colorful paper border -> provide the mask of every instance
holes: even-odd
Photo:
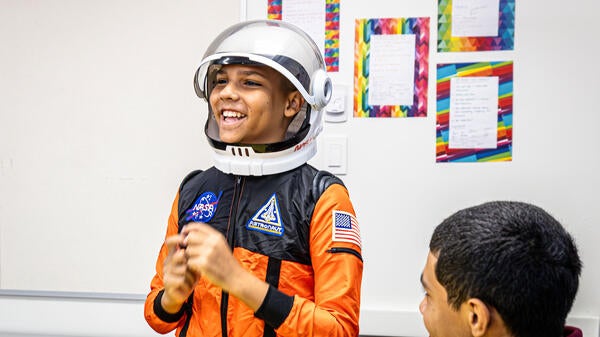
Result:
[[[437,64],[437,102],[436,125],[436,162],[489,162],[512,161],[513,93],[513,61],[500,62],[461,63],[453,64]],[[449,136],[450,104],[450,79],[454,77],[467,77],[470,76],[499,76],[498,109],[498,124],[497,149],[452,149],[448,147]]]
[[[482,51],[507,50],[513,50],[514,46],[515,1],[516,0],[499,0],[499,13],[498,36],[494,37],[453,37],[451,28],[452,22],[452,0],[438,0],[438,52]]]
[[[282,0],[268,0],[267,13],[267,17],[268,19],[277,20],[282,20]]]
[[[327,69],[328,72],[339,72],[339,40],[340,34],[339,30],[340,14],[340,0],[326,0],[326,12],[325,35],[325,41],[324,56]]]
[[[427,94],[429,59],[429,17],[419,18],[395,18],[355,19],[355,42],[354,83],[354,117],[427,117]],[[415,58],[415,74],[414,99],[412,105],[378,106],[368,104],[370,39],[371,35],[385,35],[387,34],[415,34],[416,39]]]
[[[324,58],[326,66],[326,70],[329,72],[339,72],[339,40],[340,34],[339,30],[340,14],[340,0],[325,0],[325,13],[326,17],[325,26],[325,33]],[[268,0],[267,13],[267,19],[282,20],[282,0]]]

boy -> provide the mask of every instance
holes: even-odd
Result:
[[[321,111],[330,98],[331,85],[318,49],[306,34],[293,26],[280,21],[259,20],[240,23],[225,30],[210,45],[195,76],[196,93],[209,102],[209,115],[205,128],[208,141],[215,152],[215,166],[203,172],[194,172],[184,179],[172,207],[165,242],[161,248],[145,306],[145,317],[152,328],[163,334],[173,330],[180,336],[357,336],[362,269],[361,244],[358,224],[346,189],[340,180],[307,164],[316,151],[315,139],[321,129]]]
[[[583,337],[579,329],[565,326],[565,320],[577,292],[581,265],[576,246],[572,238],[556,220],[542,209],[526,203],[501,201],[486,203],[459,211],[443,221],[435,230],[430,241],[430,250],[421,279],[425,292],[425,296],[419,307],[426,327],[431,337],[460,336],[504,337]]]

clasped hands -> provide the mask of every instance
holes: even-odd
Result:
[[[227,291],[238,273],[243,272],[241,266],[234,257],[224,236],[218,231],[205,223],[194,222],[186,225],[179,234],[168,237],[165,242],[168,252],[164,264],[163,273],[164,291],[161,303],[166,312],[174,313],[178,311],[191,293],[202,275],[213,284]]]

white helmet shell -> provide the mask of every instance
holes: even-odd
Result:
[[[298,167],[313,157],[316,152],[316,138],[322,128],[322,110],[329,101],[332,89],[331,81],[326,72],[323,59],[318,48],[312,39],[300,29],[286,22],[274,20],[256,20],[238,23],[226,29],[210,44],[195,75],[194,86],[198,96],[209,101],[213,80],[219,65],[228,64],[258,64],[267,66],[277,71],[290,81],[307,102],[291,123],[284,141],[272,144],[232,144],[221,142],[216,121],[209,103],[209,114],[205,128],[206,135],[215,152],[215,166],[223,172],[241,175],[263,175],[279,173]]]

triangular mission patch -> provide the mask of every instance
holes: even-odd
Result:
[[[280,213],[279,207],[275,192],[269,199],[254,215],[247,223],[246,228],[250,230],[261,232],[265,234],[277,236],[282,236],[284,232],[284,228]]]

